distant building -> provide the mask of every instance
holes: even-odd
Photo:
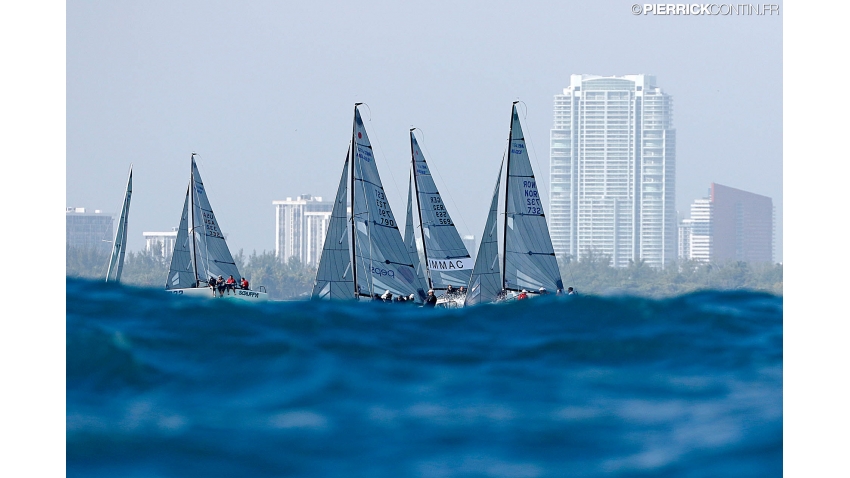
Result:
[[[111,214],[107,214],[100,210],[87,211],[84,207],[66,207],[66,245],[71,247],[100,249],[104,251],[110,251],[112,247],[113,235],[113,218]]]
[[[680,254],[682,258],[705,262],[722,262],[733,260],[756,263],[763,262],[773,262],[774,230],[774,212],[771,198],[722,185],[711,183],[709,197],[695,200],[691,207],[691,217],[682,221],[681,230]]]
[[[648,265],[662,267],[677,258],[677,219],[675,205],[675,131],[673,127],[672,98],[657,86],[655,77],[650,75],[602,76],[573,74],[570,78],[570,85],[554,98],[554,125],[550,132],[550,168],[551,178],[550,207],[547,213],[554,250],[557,255],[567,254],[579,259],[588,252],[610,256],[613,267],[623,267],[643,259]]]
[[[703,262],[709,262],[712,258],[712,207],[710,199],[697,199],[691,206],[690,213],[691,217],[682,221],[680,228],[680,240],[679,257],[683,259],[688,259]]]
[[[275,256],[285,263],[292,257],[297,257],[302,264],[316,266],[319,261],[333,206],[333,201],[323,201],[321,197],[303,194],[294,199],[289,197],[283,201],[274,201],[276,222],[275,227]]]
[[[149,253],[154,253],[159,255],[164,259],[170,258],[173,253],[177,235],[177,228],[173,228],[171,232],[142,232],[146,242],[145,251]]]

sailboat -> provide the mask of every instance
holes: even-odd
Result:
[[[113,247],[108,266],[106,277],[106,282],[120,282],[120,278],[122,271],[126,248],[127,230],[128,216],[132,191],[132,165],[131,163],[126,189],[116,232],[113,242]]]
[[[165,286],[166,290],[174,294],[195,297],[217,298],[217,293],[209,287],[209,279],[221,276],[225,279],[232,275],[238,282],[241,276],[233,259],[212,208],[195,160],[196,153],[192,153],[190,179],[182,212],[171,262]],[[239,289],[225,292],[221,297],[255,301],[268,301],[268,295],[261,286],[259,290]]]
[[[458,289],[468,286],[474,263],[456,228],[437,188],[423,153],[414,134],[414,129],[410,129],[410,136],[412,173],[418,207],[418,217],[421,230],[423,251],[426,267],[428,288],[436,291],[446,291],[450,285],[455,292],[438,295],[437,306],[455,307],[464,305],[464,294]]]
[[[506,173],[506,180],[504,188],[503,231],[500,244],[496,228],[499,190],[502,168],[499,173],[474,268],[470,280],[465,305],[469,305],[515,298],[524,291],[532,295],[563,292],[563,285],[532,167],[528,155],[515,101],[512,106],[511,123],[506,157],[503,161]]]
[[[416,268],[403,241],[382,185],[372,148],[358,108],[361,103],[356,103],[354,109],[354,121],[351,141],[339,185],[311,296],[314,299],[350,299],[373,298],[389,292],[395,297],[412,295],[419,303],[425,292],[417,284]],[[345,198],[350,200],[351,215],[345,214]]]

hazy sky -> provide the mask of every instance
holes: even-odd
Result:
[[[569,84],[569,74],[655,74],[658,86],[673,97],[674,126],[677,131],[677,207],[684,218],[692,201],[706,195],[711,181],[771,197],[776,208],[777,260],[782,261],[783,107],[782,3],[779,15],[673,16],[632,15],[632,2],[491,1],[473,2],[364,2],[68,1],[66,5],[67,111],[66,205],[118,213],[130,163],[134,164],[134,189],[129,222],[129,249],[144,248],[143,231],[169,231],[178,224],[188,181],[191,152],[200,154],[199,167],[220,224],[233,251],[274,250],[274,201],[304,193],[333,198],[350,138],[354,102],[366,102],[363,113],[393,212],[403,225],[410,159],[408,128],[417,126],[420,143],[460,233],[480,236],[509,129],[511,101],[522,100],[525,111],[524,124],[533,166],[545,192],[544,206],[548,208],[548,137],[553,117],[553,97]]]

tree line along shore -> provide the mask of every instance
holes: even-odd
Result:
[[[611,266],[609,257],[599,254],[587,253],[577,260],[567,256],[558,257],[558,261],[565,286],[573,286],[580,294],[593,295],[622,294],[661,298],[703,290],[750,290],[782,295],[783,279],[783,264],[732,261],[721,263],[708,263],[685,261],[673,264],[663,269],[654,268],[641,262],[631,263],[628,267],[616,268]],[[315,267],[305,265],[294,257],[285,262],[278,260],[272,252],[253,252],[246,256],[241,249],[233,258],[242,275],[247,278],[253,288],[264,286],[271,300],[293,300],[309,298],[316,272]],[[171,260],[156,252],[130,252],[126,254],[121,282],[127,286],[163,288]],[[67,246],[66,251],[66,277],[104,280],[110,252],[99,249]]]

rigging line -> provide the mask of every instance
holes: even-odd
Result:
[[[390,164],[384,152],[380,142],[376,139],[370,138],[370,142],[375,143],[382,156],[382,160],[385,164],[389,165]],[[392,170],[389,166],[385,166],[385,169],[389,171],[393,185],[397,193],[397,197],[404,197],[399,188],[393,174]],[[372,122],[371,117],[371,109],[370,112],[370,116],[369,120],[370,124],[373,124],[372,130],[374,131],[377,129]],[[366,105],[368,109],[368,104],[364,103],[362,104]],[[373,146],[373,157],[375,148]],[[389,205],[389,198],[387,198],[387,202]],[[376,135],[380,136],[379,131]],[[377,161],[375,167],[377,168]]]
[[[537,171],[543,171],[540,167],[536,152],[536,148],[533,142],[531,132],[526,121],[525,124],[525,128],[523,131],[523,135],[527,143],[531,144],[534,160],[537,167]],[[544,191],[543,196],[547,197],[547,202],[550,201],[548,190],[546,184],[538,180],[538,184],[542,184]],[[524,101],[517,101],[526,107],[525,108],[523,119],[527,120],[527,106]],[[546,170],[547,181],[551,181],[551,175],[550,171]],[[542,208],[542,201],[541,206]]]
[[[452,202],[454,209],[461,218],[461,221],[469,234],[472,231],[469,227],[464,218],[460,208],[457,205],[449,189],[448,192],[449,197]],[[439,169],[436,169],[439,176],[442,184],[447,185],[441,174]],[[422,146],[425,150],[429,158],[433,158],[433,157],[427,147],[428,146]],[[416,129],[422,132],[422,141],[421,145],[424,144],[424,131],[417,127]],[[434,169],[430,163],[427,169],[432,170]],[[439,186],[436,190],[440,191]],[[472,252],[468,251],[466,252],[470,252],[470,258]],[[461,240],[463,243],[463,239],[461,236]],[[442,197],[442,191],[440,194]]]

